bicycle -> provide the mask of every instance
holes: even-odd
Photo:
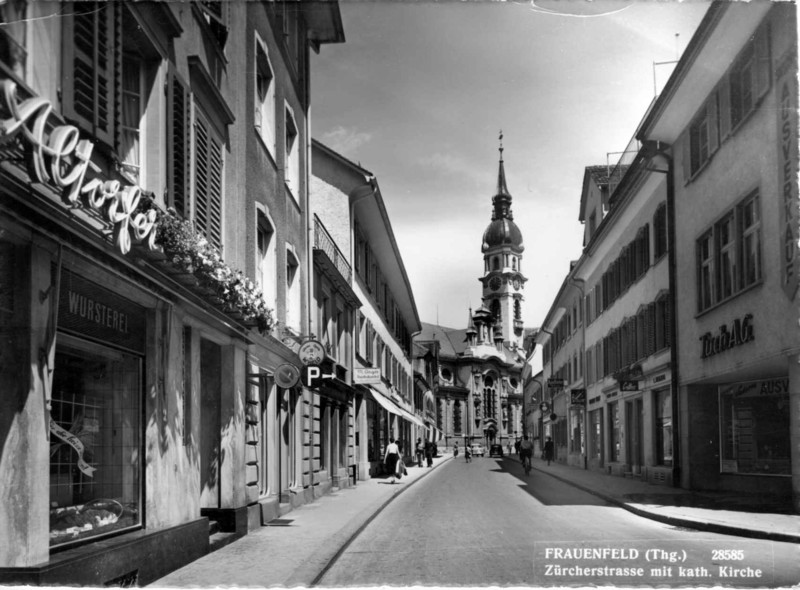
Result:
[[[522,456],[522,462],[525,473],[526,476],[530,474],[531,466],[531,455],[527,453]]]

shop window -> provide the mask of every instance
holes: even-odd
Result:
[[[58,546],[139,526],[141,522],[141,358],[65,336],[60,334],[56,353],[50,426],[50,546]]]
[[[671,394],[669,390],[661,390],[654,393],[655,417],[655,457],[656,465],[667,466],[671,466],[673,462],[673,445],[672,434],[673,430],[672,417]]]
[[[348,452],[349,452],[348,437],[349,430],[348,425],[348,412],[346,406],[340,406],[339,411],[339,435],[338,439],[339,447],[339,464],[340,468],[344,468],[347,466]]]
[[[258,443],[259,469],[259,493],[262,497],[268,495],[270,491],[270,469],[271,433],[273,429],[274,403],[274,392],[275,388],[274,379],[266,374],[262,374],[260,381],[259,394],[259,439]]]
[[[788,378],[768,381],[733,384],[721,387],[719,393],[721,445],[721,472],[733,473],[790,475],[791,471]]]
[[[328,456],[330,445],[329,441],[330,433],[330,418],[331,408],[326,401],[320,401],[319,440],[319,470],[324,471],[328,469],[329,463]]]
[[[602,438],[601,434],[602,410],[599,409],[589,412],[589,419],[590,423],[589,428],[590,439],[589,456],[600,460],[601,456]]]
[[[619,402],[608,403],[608,411],[609,459],[612,463],[620,460],[620,427]]]

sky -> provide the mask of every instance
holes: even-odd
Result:
[[[581,256],[583,231],[578,212],[585,166],[615,164],[674,66],[670,64],[687,45],[710,3],[645,0],[426,1],[415,2],[339,0],[346,42],[325,46],[311,60],[311,125],[314,138],[373,173],[379,183],[421,320],[457,329],[466,327],[469,310],[481,306],[482,236],[491,219],[491,199],[497,189],[499,133],[503,132],[504,164],[515,222],[522,231],[525,247],[521,268],[528,281],[524,289],[523,318],[525,327],[541,326],[572,261]]]

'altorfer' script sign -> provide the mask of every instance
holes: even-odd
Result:
[[[755,340],[752,322],[753,318],[752,314],[746,314],[743,319],[736,318],[729,327],[725,325],[720,326],[718,334],[714,334],[708,332],[699,338],[702,344],[702,353],[701,358],[707,358],[734,347]]]
[[[71,125],[56,125],[46,138],[46,131],[48,120],[53,110],[52,104],[44,98],[34,97],[18,102],[16,84],[8,79],[0,81],[0,96],[4,109],[11,114],[10,118],[0,120],[0,146],[20,136],[29,156],[29,172],[34,182],[45,184],[62,193],[62,198],[67,205],[88,207],[104,216],[112,225],[115,244],[122,254],[127,254],[131,247],[131,233],[136,241],[144,242],[150,249],[155,249],[156,223],[157,211],[137,212],[142,190],[139,186],[123,186],[117,180],[86,179],[86,173],[90,168],[95,174],[100,170],[90,159],[95,144],[87,140],[81,140],[79,129]]]

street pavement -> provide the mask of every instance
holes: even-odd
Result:
[[[387,477],[358,482],[354,487],[338,489],[283,516],[279,521],[283,526],[265,526],[152,583],[150,587],[192,587],[239,586],[284,587],[313,586],[321,579],[327,568],[361,531],[398,495],[447,461],[465,459],[446,453],[435,459],[433,468],[408,466],[408,475],[392,485]],[[739,536],[800,543],[800,515],[774,512],[756,498],[717,493],[698,493],[601,473],[534,459],[534,469],[588,492],[638,515],[677,526]],[[513,454],[505,460],[518,460]],[[473,461],[490,460],[477,457]]]

